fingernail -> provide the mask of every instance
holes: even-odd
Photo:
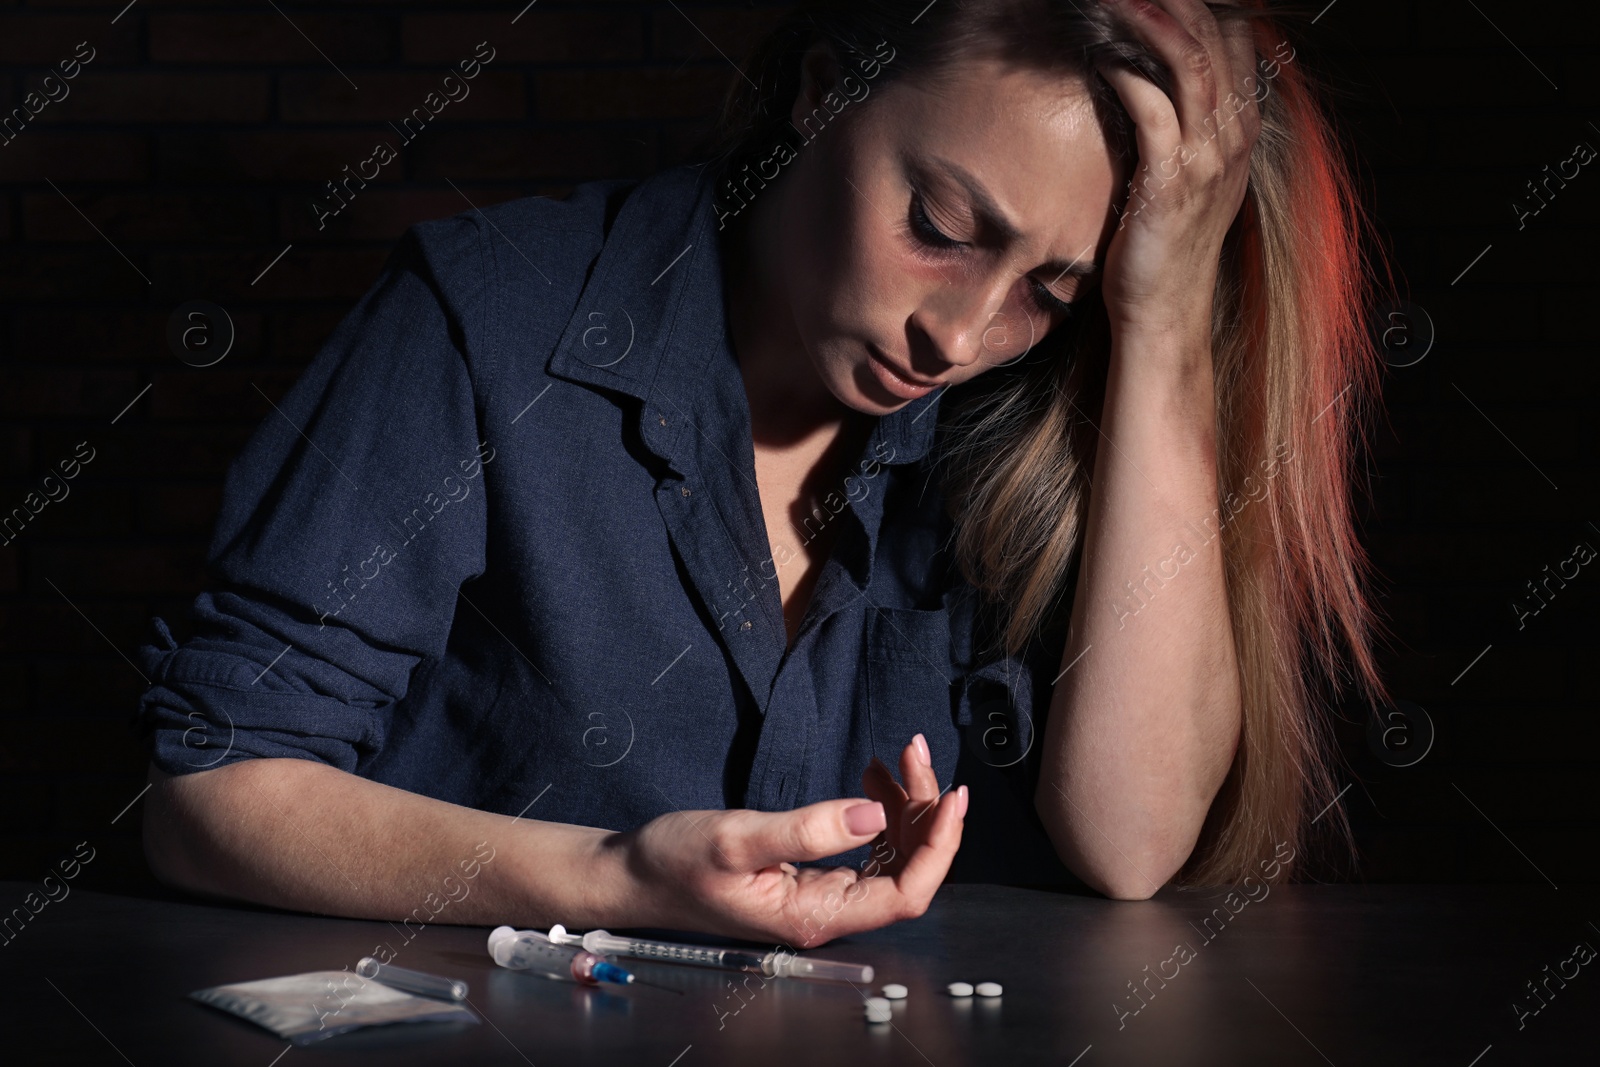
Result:
[[[960,817],[964,818],[968,812],[969,797],[968,788],[965,784],[958,788],[960,809]]]
[[[931,754],[926,739],[922,733],[918,733],[912,740],[921,759],[924,764],[931,767]]]
[[[886,828],[886,817],[882,804],[878,802],[869,802],[853,806],[844,810],[844,819],[848,830],[856,836],[880,832]]]

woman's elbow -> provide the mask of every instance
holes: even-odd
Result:
[[[191,889],[188,865],[184,861],[181,845],[185,835],[179,827],[172,795],[172,776],[166,774],[152,764],[149,769],[150,790],[142,814],[142,845],[146,862],[153,875],[163,884],[176,889]]]
[[[1150,899],[1159,888],[1155,883],[1139,878],[1115,882],[1106,882],[1096,889],[1110,899],[1125,901],[1141,901]]]
[[[1179,855],[1174,849],[1154,843],[1113,842],[1103,836],[1091,849],[1080,841],[1078,831],[1059,810],[1041,809],[1039,814],[1059,859],[1069,871],[1088,887],[1111,899],[1133,901],[1148,900],[1176,874],[1188,857],[1187,848]]]
[[[224,768],[172,776],[151,763],[148,773],[150,788],[143,811],[142,842],[146,863],[155,877],[170,888],[201,894],[215,893],[215,886],[204,874],[216,863],[206,861],[215,819],[206,816],[219,816],[228,806],[221,792],[229,777]]]
[[[1076,876],[1092,889],[1113,900],[1128,901],[1142,901],[1152,898],[1170,876],[1155,869],[1149,863],[1141,863],[1136,867],[1125,861],[1119,864],[1110,865],[1108,869],[1096,868],[1086,864],[1080,865],[1085,869],[1079,869],[1067,864]]]

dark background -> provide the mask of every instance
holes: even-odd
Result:
[[[84,40],[97,55],[0,153],[0,516],[10,512],[86,440],[95,457],[0,555],[0,877],[38,880],[87,839],[96,851],[89,887],[148,884],[137,837],[145,761],[129,722],[145,683],[130,659],[157,613],[178,624],[204,581],[203,563],[226,464],[377,273],[389,247],[410,223],[526,195],[561,195],[585,179],[646,175],[687,158],[714,115],[737,59],[784,5],[608,2],[468,3],[324,3],[0,2],[0,113],[8,113]],[[1600,87],[1589,5],[1335,0],[1300,40],[1300,61],[1325,70],[1404,291],[1416,309],[1397,319],[1375,307],[1396,364],[1386,376],[1387,419],[1377,427],[1361,524],[1381,572],[1380,603],[1399,639],[1381,658],[1396,695],[1424,708],[1437,734],[1429,744],[1415,711],[1384,747],[1371,745],[1355,708],[1342,732],[1351,786],[1343,795],[1363,852],[1354,878],[1372,881],[1551,881],[1596,879],[1594,616],[1600,566],[1584,567],[1520,625],[1515,607],[1583,541],[1600,547],[1594,439],[1582,419],[1593,408],[1599,160],[1585,167],[1520,229],[1513,203],[1584,141],[1600,148]],[[228,357],[209,367],[188,366],[166,339],[173,311],[193,299],[223,306],[238,330]],[[485,39],[498,53],[469,87],[406,146],[392,127]],[[383,139],[401,154],[322,231],[310,205]]]

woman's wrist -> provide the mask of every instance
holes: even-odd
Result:
[[[579,865],[584,910],[588,912],[586,924],[591,927],[627,927],[669,925],[655,906],[655,898],[638,874],[632,853],[631,843],[635,835],[610,831],[599,831],[585,844],[585,861]]]
[[[514,839],[496,839],[501,848],[500,878],[505,879],[494,894],[504,908],[484,920],[542,928],[557,923],[576,929],[626,925],[635,910],[629,905],[638,895],[629,881],[625,855],[613,843],[622,835],[601,828],[526,820],[512,828]]]

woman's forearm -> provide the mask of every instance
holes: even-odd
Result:
[[[1241,721],[1241,695],[1218,530],[1214,400],[1209,342],[1198,327],[1178,336],[1126,334],[1114,341],[1071,623],[1043,737],[1043,771],[1036,796],[1037,808],[1064,863],[1092,887],[1120,899],[1143,899],[1154,893],[1186,860],[1235,754]]]
[[[198,773],[169,778],[154,768],[145,819],[146,854],[161,880],[194,892],[303,911],[405,923],[408,931],[429,923],[542,925],[560,922],[581,926],[619,924],[627,919],[623,869],[604,844],[615,835],[605,830],[518,818],[459,806],[387,786],[311,760],[253,759]]]

